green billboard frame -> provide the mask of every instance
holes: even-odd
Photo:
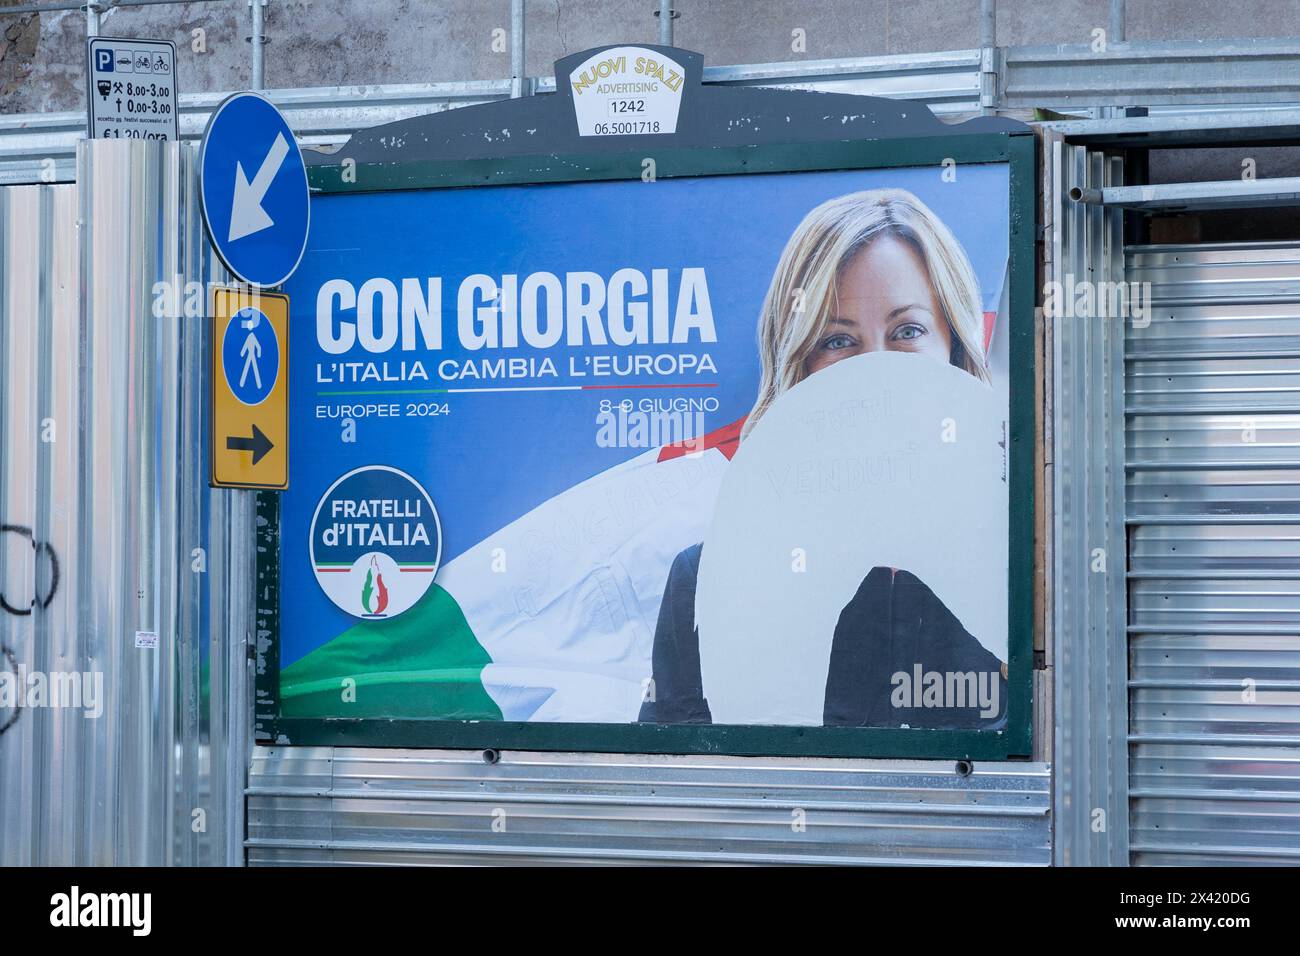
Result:
[[[617,153],[519,156],[496,159],[309,166],[309,181],[314,195],[615,180],[642,181],[646,155],[653,157],[656,179],[837,170],[934,167],[937,174],[953,165],[997,163],[1009,165],[1009,287],[1010,429],[1008,457],[1009,544],[1008,613],[1008,720],[1000,730],[950,730],[850,727],[552,723],[365,718],[283,718],[279,712],[280,563],[279,500],[274,492],[258,492],[258,585],[255,735],[260,742],[295,745],[637,753],[940,759],[1030,758],[1032,747],[1035,389],[1037,374],[1034,321],[1037,172],[1033,132],[1027,127],[1018,131],[740,147],[641,149]]]

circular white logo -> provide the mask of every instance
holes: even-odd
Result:
[[[386,619],[400,614],[419,602],[433,582],[441,557],[441,529],[439,516],[429,493],[409,475],[389,466],[373,465],[355,469],[338,478],[319,500],[310,528],[309,553],[316,580],[327,596],[344,612],[362,619]]]

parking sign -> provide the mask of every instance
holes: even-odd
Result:
[[[170,41],[96,37],[87,41],[87,70],[88,136],[92,138],[137,139],[170,141],[179,139],[176,80],[176,48]]]

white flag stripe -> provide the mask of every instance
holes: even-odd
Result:
[[[450,562],[439,573],[437,580],[456,600],[476,637],[494,661],[483,671],[483,683],[507,720],[629,722],[637,717],[650,662],[655,624],[669,567],[680,550],[702,541],[728,459],[717,449],[660,462],[658,447],[556,495]]]

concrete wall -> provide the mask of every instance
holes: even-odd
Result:
[[[508,77],[509,0],[267,0],[267,87],[421,82]],[[979,0],[676,0],[675,43],[702,52],[711,65],[935,51],[978,47]],[[161,37],[175,41],[180,51],[179,79],[181,92],[234,90],[250,84],[249,11],[247,0],[210,0],[162,6],[111,9],[102,16],[101,35]],[[5,16],[3,7],[51,0],[0,0],[0,113],[83,109],[85,14],[78,11]],[[608,42],[656,40],[658,0],[527,0],[527,72],[549,75],[553,60],[565,54]],[[1300,1],[1281,0],[1128,0],[1128,39],[1189,39],[1300,35]],[[1000,45],[1089,42],[1092,29],[1108,25],[1108,0],[998,0],[997,39]],[[793,32],[803,30],[805,47],[796,50]]]

